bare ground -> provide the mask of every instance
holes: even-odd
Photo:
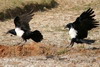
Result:
[[[22,42],[22,39],[18,37],[14,36],[7,35],[4,33],[8,31],[7,30],[14,28],[13,20],[14,19],[3,22],[0,23],[0,31],[3,31],[1,32],[0,33],[0,45],[1,43],[0,50],[0,66],[3,67],[9,67],[7,66],[14,67],[100,67],[100,31],[100,27],[97,28],[90,31],[87,39],[96,40],[95,43],[91,44],[92,45],[84,44],[76,44],[72,47],[74,48],[66,48],[66,46],[68,46],[70,42],[70,38],[68,35],[68,31],[65,30],[64,27],[66,24],[75,20],[77,16],[79,16],[84,10],[85,9],[80,8],[84,6],[81,6],[78,10],[74,9],[69,9],[75,7],[73,6],[68,6],[67,4],[71,5],[70,4],[72,3],[66,3],[70,1],[69,0],[65,1],[57,0],[58,4],[59,3],[58,7],[53,9],[42,12],[36,12],[31,21],[30,24],[32,30],[36,30],[37,29],[41,31],[44,36],[44,40],[40,43],[37,44],[30,40],[22,47],[22,46],[17,44],[20,42]],[[100,13],[98,8],[97,7],[96,9],[94,5],[93,7],[95,11],[96,17],[95,17],[99,22],[100,16],[99,12]],[[88,0],[88,4],[90,1],[90,4],[92,0]],[[77,5],[77,2],[74,4]],[[86,4],[85,0],[84,1]],[[72,0],[71,2],[73,2]],[[13,46],[14,45],[16,46]]]

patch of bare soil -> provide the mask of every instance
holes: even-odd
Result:
[[[91,67],[91,66],[94,67],[98,67],[100,66],[99,61],[100,63],[100,49],[96,48],[89,49],[81,48],[73,48],[59,47],[51,45],[47,45],[39,43],[29,43],[31,44],[26,44],[22,46],[23,45],[16,46],[18,45],[14,46],[6,46],[0,45],[0,66],[2,67],[11,66],[16,67],[14,66],[23,67],[21,66],[27,67],[25,66],[29,67],[32,66],[32,67],[36,66],[34,67],[42,67],[40,66],[47,67],[56,67],[54,66],[61,67],[66,67],[64,66],[69,67],[88,67],[86,66]]]
[[[41,48],[43,45],[44,44],[31,43],[30,44],[20,45],[12,46],[0,45],[0,57],[14,57],[18,56],[16,57],[21,56],[32,56],[39,55],[43,53],[43,49]],[[45,48],[45,47],[44,46],[44,48]]]
[[[48,57],[49,56],[54,55],[52,56],[61,55],[67,55],[65,54],[69,55],[67,54],[72,55],[79,53],[79,54],[88,56],[91,55],[98,55],[100,53],[100,49],[98,48],[92,48],[88,49],[82,48],[73,48],[59,47],[51,45],[47,45],[39,43],[28,43],[30,44],[20,45],[12,46],[0,45],[0,57],[21,57],[26,56],[24,57],[32,56],[36,56],[43,55]]]
[[[20,45],[10,46],[4,45],[0,45],[0,57],[18,57],[27,56],[25,57],[30,56],[46,55],[50,55],[55,54],[56,51],[58,48],[56,48],[53,46],[52,45],[50,46],[39,43],[28,43],[30,44]],[[51,50],[53,49],[57,49],[55,50]]]

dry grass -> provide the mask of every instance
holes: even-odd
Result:
[[[12,18],[18,15],[21,15],[31,11],[32,9],[34,12],[40,10],[44,10],[44,6],[46,8],[50,8],[54,7],[56,2],[53,0],[4,0],[0,1],[0,20],[3,20],[1,21]]]
[[[32,3],[34,4],[45,5],[49,6],[53,4],[51,3],[55,1],[53,0],[3,0],[1,1],[0,2],[0,11],[5,11],[7,9],[13,9],[17,7],[23,8],[25,5]]]
[[[100,5],[100,0],[74,0],[76,1],[72,0],[68,0],[64,1],[66,0],[60,1],[62,0],[56,0],[59,4],[60,2],[59,6],[60,4],[60,7],[58,7],[64,11],[66,10],[69,11],[76,11],[85,10],[90,7],[97,9],[100,9],[99,7]],[[63,7],[63,8],[62,9],[62,7]]]

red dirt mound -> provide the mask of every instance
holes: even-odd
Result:
[[[41,56],[44,52],[45,45],[44,44],[36,43],[29,43],[31,44],[26,44],[22,46],[23,45],[12,46],[8,46],[0,45],[0,57],[12,57],[15,56],[13,57],[18,56],[31,56],[40,55],[41,53]],[[43,47],[44,47],[44,48],[43,49]]]
[[[51,45],[47,45],[39,43],[29,43],[31,44],[26,44],[22,46],[23,45],[9,46],[0,45],[0,57],[21,57],[26,56],[24,57],[30,56],[45,55],[45,56],[58,55],[67,54],[72,55],[76,55],[74,54],[78,55],[77,54],[89,56],[92,55],[93,56],[94,55],[98,55],[100,53],[100,49],[92,49],[78,48],[71,48],[59,47]]]

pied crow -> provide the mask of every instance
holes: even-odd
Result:
[[[15,17],[14,21],[15,27],[15,29],[12,29],[7,32],[7,34],[10,33],[14,35],[16,35],[20,37],[22,37],[22,38],[25,42],[29,39],[31,39],[36,42],[40,42],[43,38],[43,36],[39,30],[31,31],[29,24],[30,20],[31,20],[33,15],[32,12],[19,16]]]
[[[94,12],[92,8],[89,8],[89,9],[85,11],[78,17],[77,18],[75,21],[66,25],[66,26],[64,27],[69,29],[69,34],[71,38],[71,41],[70,46],[72,47],[74,45],[74,41],[76,43],[89,43],[83,39],[86,38],[88,35],[88,31],[92,29],[97,27],[99,25],[98,22],[98,20],[97,22],[95,18],[94,20],[95,14],[94,16]]]

